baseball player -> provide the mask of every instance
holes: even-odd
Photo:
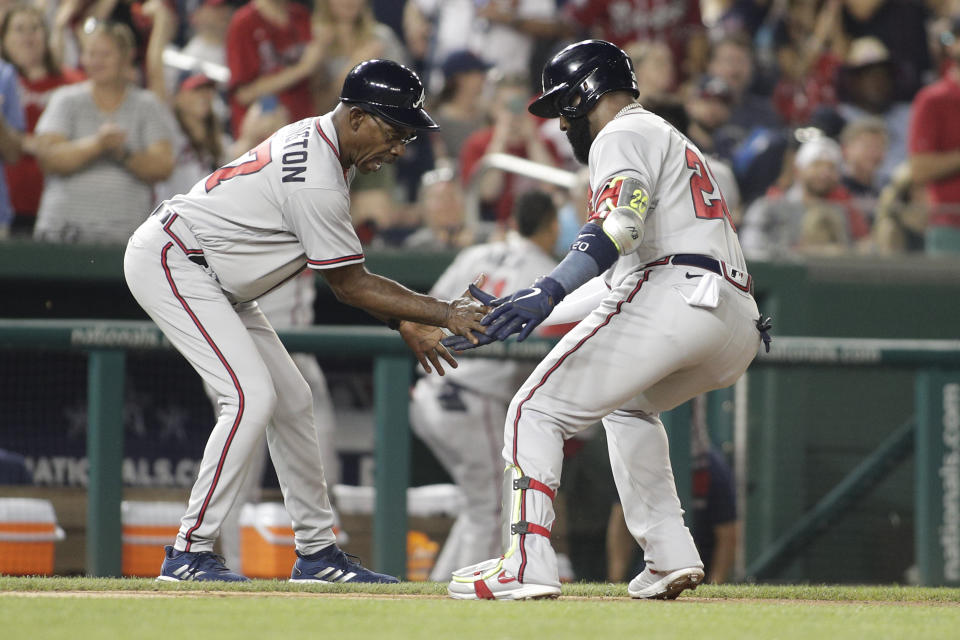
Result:
[[[285,126],[254,149],[197,183],[190,191],[162,203],[130,239],[124,261],[126,280],[135,298],[219,397],[219,417],[208,440],[175,545],[167,547],[158,580],[247,580],[227,567],[211,550],[224,517],[236,499],[251,454],[265,433],[295,535],[297,556],[291,579],[333,582],[396,582],[396,578],[369,571],[336,547],[331,512],[316,431],[310,389],[255,300],[308,267],[320,272],[340,301],[362,308],[398,329],[426,371],[443,371],[441,360],[456,363],[439,342],[445,327],[458,336],[475,339],[485,307],[466,297],[445,301],[414,293],[391,280],[369,273],[349,215],[349,186],[356,172],[372,172],[400,157],[417,131],[437,128],[423,107],[423,86],[414,72],[392,61],[374,60],[358,64],[345,78],[338,106],[331,112]]]
[[[666,433],[658,415],[701,393],[732,384],[747,370],[769,325],[760,316],[751,293],[751,283],[726,204],[703,154],[684,135],[636,102],[638,88],[630,59],[615,44],[591,39],[570,45],[544,65],[542,95],[528,107],[536,116],[558,118],[578,160],[590,166],[591,216],[565,258],[550,274],[511,295],[486,302],[495,309],[483,320],[489,329],[479,342],[483,344],[517,333],[522,340],[567,296],[592,279],[595,283],[570,296],[562,313],[586,316],[538,366],[511,401],[505,426],[506,480],[504,490],[505,549],[503,556],[455,571],[447,591],[460,599],[519,599],[555,597],[560,593],[557,558],[550,542],[554,498],[560,479],[563,440],[601,419],[606,431],[612,469],[630,532],[644,550],[647,566],[627,586],[633,598],[672,598],[703,581],[703,564],[683,519],[670,464]],[[475,345],[455,337],[444,342],[459,349]]]
[[[500,479],[503,473],[503,426],[510,398],[534,367],[517,361],[470,358],[441,379],[434,376],[421,377],[414,388],[410,408],[411,424],[415,432],[429,447],[462,491],[465,501],[430,575],[432,581],[448,581],[455,569],[499,553]],[[531,190],[520,196],[514,206],[513,215],[516,231],[511,231],[504,240],[475,246],[462,251],[437,281],[429,294],[443,299],[458,294],[463,282],[471,282],[481,273],[486,274],[485,290],[496,295],[516,290],[557,265],[551,254],[559,231],[556,209],[549,194]]]

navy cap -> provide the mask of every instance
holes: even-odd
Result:
[[[465,73],[475,71],[488,71],[493,65],[487,62],[472,52],[464,49],[455,51],[449,54],[443,62],[441,67],[443,75],[446,77],[459,73]]]

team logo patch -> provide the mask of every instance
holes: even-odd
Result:
[[[721,262],[725,278],[735,286],[744,291],[749,291],[751,282],[751,277],[744,271],[735,269]]]

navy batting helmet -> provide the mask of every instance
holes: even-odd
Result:
[[[423,108],[424,98],[424,88],[418,76],[410,69],[394,61],[374,59],[360,63],[349,72],[344,81],[340,97],[341,102],[353,104],[375,114],[396,125],[420,130],[440,128]]]
[[[545,118],[555,118],[561,116],[568,118],[578,118],[587,114],[603,94],[616,90],[630,91],[635,97],[640,96],[632,62],[625,52],[611,43],[601,40],[585,40],[568,46],[555,55],[544,67],[542,78],[543,94],[527,108],[532,114]]]

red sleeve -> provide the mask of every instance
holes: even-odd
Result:
[[[79,69],[66,68],[62,69],[61,76],[63,79],[63,84],[70,84],[84,81],[86,77],[85,73]]]
[[[226,39],[226,57],[231,76],[229,85],[231,90],[249,83],[258,77],[260,70],[260,61],[251,23],[246,14],[243,10],[239,10],[230,23]]]
[[[310,10],[303,5],[299,4],[291,3],[289,10],[291,18],[294,22],[294,25],[300,37],[300,41],[309,42],[312,38],[311,15]]]
[[[910,122],[908,136],[908,149],[910,154],[925,153],[939,151],[938,138],[939,138],[937,124],[940,119],[937,115],[934,101],[930,99],[930,94],[926,91],[921,91],[917,96],[914,102]]]
[[[481,129],[470,135],[464,144],[459,157],[461,179],[464,185],[468,184],[476,167],[480,160],[485,154],[489,143],[489,139],[492,134],[492,129]]]

